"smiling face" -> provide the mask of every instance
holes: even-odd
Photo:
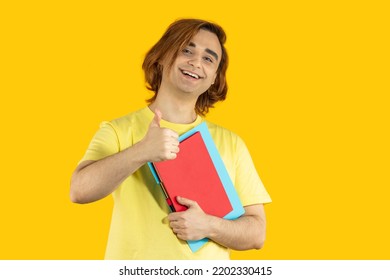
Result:
[[[201,29],[191,40],[189,44],[179,52],[174,62],[171,67],[167,67],[166,63],[163,64],[163,75],[160,89],[165,91],[174,92],[190,93],[194,98],[197,97],[208,90],[208,89],[216,79],[218,67],[221,59],[222,51],[221,46],[217,37],[214,33]]]

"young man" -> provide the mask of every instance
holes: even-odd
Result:
[[[154,92],[154,97],[149,100],[149,106],[110,122],[104,122],[92,140],[84,157],[74,172],[71,182],[71,200],[76,203],[87,203],[101,199],[112,193],[114,200],[114,206],[110,232],[105,259],[229,259],[229,248],[237,250],[261,249],[265,238],[265,217],[263,204],[271,201],[256,171],[246,146],[237,135],[217,125],[207,122],[209,129],[242,202],[246,213],[236,220],[232,221],[205,214],[196,202],[183,197],[177,197],[179,203],[188,207],[187,211],[170,213],[162,192],[156,185],[146,163],[174,159],[180,151],[178,136],[204,121],[201,116],[205,115],[215,102],[225,99],[227,90],[225,76],[228,58],[224,45],[226,37],[221,27],[212,23],[195,19],[184,19],[172,23],[163,36],[147,54],[143,64],[148,88]],[[186,240],[195,240],[209,237],[209,242],[194,254],[187,245]]]

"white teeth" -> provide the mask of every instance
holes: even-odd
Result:
[[[198,79],[201,78],[197,75],[193,73],[189,72],[183,70],[182,73],[190,76],[194,78]]]

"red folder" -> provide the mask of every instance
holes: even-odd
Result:
[[[167,197],[167,201],[173,211],[185,211],[187,208],[176,201],[176,197],[179,196],[196,201],[205,213],[219,217],[223,217],[232,211],[232,206],[205,144],[199,131],[192,135],[180,143],[180,149],[176,159],[153,163],[154,168],[161,183],[160,183]]]

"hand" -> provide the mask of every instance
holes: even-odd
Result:
[[[144,146],[144,150],[147,161],[154,162],[175,159],[179,150],[179,145],[178,134],[174,131],[170,129],[166,128],[161,128],[160,123],[162,116],[161,112],[157,108],[155,111],[155,115],[149,126],[148,130],[144,138],[139,142]]]
[[[175,212],[168,215],[168,219],[170,223],[170,226],[177,237],[183,240],[198,240],[208,236],[210,220],[208,215],[203,212],[203,211],[196,201],[180,197],[175,198],[179,204],[189,207],[186,211],[179,212]]]

